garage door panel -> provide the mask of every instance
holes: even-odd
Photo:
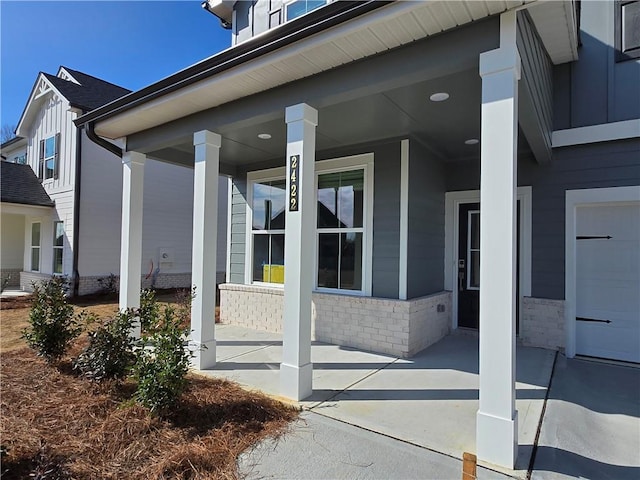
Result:
[[[640,362],[640,203],[606,204],[595,206],[577,207],[576,215],[576,318],[608,321],[604,322],[580,320],[576,322],[576,352],[580,354],[636,362]]]

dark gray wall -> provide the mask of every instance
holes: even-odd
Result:
[[[517,43],[521,58],[521,80],[519,84],[519,111],[520,125],[530,147],[539,162],[548,162],[551,157],[551,135],[553,124],[553,75],[552,64],[527,12],[518,12],[517,23]]]
[[[282,21],[283,16],[283,0],[257,0],[249,1],[245,0],[236,2],[234,9],[236,13],[236,21],[233,27],[233,43],[234,45],[250,38],[279,25]]]
[[[409,193],[408,216],[408,243],[407,298],[414,298],[442,291],[444,287],[445,211],[445,193],[446,189],[444,164],[419,142],[412,139],[409,146]]]
[[[399,221],[400,199],[400,140],[390,140],[375,144],[361,145],[319,152],[315,155],[317,160],[322,160],[365,153],[374,153],[374,202],[373,235],[372,296],[398,299],[399,258]],[[246,216],[246,171],[256,170],[282,165],[281,159],[253,165],[245,171],[239,171],[233,183],[232,216],[231,275],[230,279],[232,283],[244,283]]]
[[[614,10],[616,2],[610,1],[586,2],[582,1],[581,6],[581,45],[578,50],[579,61],[554,67],[554,129],[564,129],[632,119],[640,117],[640,59],[616,62],[615,49],[615,25]]]
[[[553,150],[553,162],[543,165],[536,164],[531,158],[520,158],[518,164],[518,186],[532,185],[532,210],[532,296],[541,298],[564,299],[565,231],[565,190],[640,185],[640,139],[629,140],[568,147]],[[446,165],[447,190],[479,189],[479,165],[475,162],[453,162]]]

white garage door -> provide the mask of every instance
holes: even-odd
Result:
[[[608,204],[578,207],[576,211],[576,354],[635,362],[640,362],[640,202],[624,204]]]

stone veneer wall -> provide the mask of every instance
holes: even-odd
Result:
[[[524,297],[522,301],[522,308],[520,318],[520,327],[519,336],[523,345],[546,348],[556,350],[564,350],[565,340],[565,323],[564,300],[558,300],[528,297]]]
[[[0,280],[3,282],[9,275],[9,280],[6,286],[9,287],[20,287],[20,278],[21,268],[4,268],[0,270]]]
[[[451,320],[451,292],[442,292],[434,295],[406,301],[400,300],[333,294],[313,293],[312,338],[319,341],[399,356],[405,358],[413,355],[439,340],[450,332]],[[282,331],[283,299],[283,289],[232,284],[221,284],[220,316],[223,323],[229,323],[278,333]]]
[[[190,272],[185,273],[164,273],[158,274],[155,280],[151,277],[142,276],[141,283],[141,288],[150,288],[153,282],[156,289],[183,288],[190,288],[192,277]],[[80,278],[79,291],[80,296],[99,292],[103,287],[98,280],[105,280],[109,277],[108,276],[93,276]],[[225,272],[218,272],[216,280],[218,284],[223,282],[225,278]],[[116,286],[119,286],[119,276],[116,276]]]

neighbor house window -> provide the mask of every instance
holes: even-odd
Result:
[[[301,16],[328,3],[327,0],[296,0],[291,2],[290,2],[285,5],[285,17],[287,21],[288,21]]]
[[[42,179],[58,178],[59,163],[60,133],[40,141],[40,154],[39,177]]]
[[[53,274],[63,274],[63,262],[64,240],[64,226],[63,222],[59,221],[54,223],[54,232],[53,255]]]
[[[31,271],[37,272],[40,271],[40,253],[41,231],[41,223],[31,223]]]
[[[615,4],[615,38],[616,60],[621,61],[640,58],[640,1],[617,1]]]
[[[14,157],[13,162],[19,164],[26,164],[27,162],[27,157],[26,153]]]
[[[352,293],[371,294],[371,261],[372,244],[371,240],[373,191],[373,154],[357,156],[316,162],[316,178],[315,261],[315,287],[320,290],[343,290]],[[286,189],[284,168],[248,173],[249,209],[247,213],[249,222],[246,272],[247,280],[253,283],[284,283],[285,268],[284,261]]]
[[[251,230],[252,236],[252,282],[284,283],[284,265],[285,217],[286,187],[284,178],[271,180],[264,180],[252,184],[252,226]]]

